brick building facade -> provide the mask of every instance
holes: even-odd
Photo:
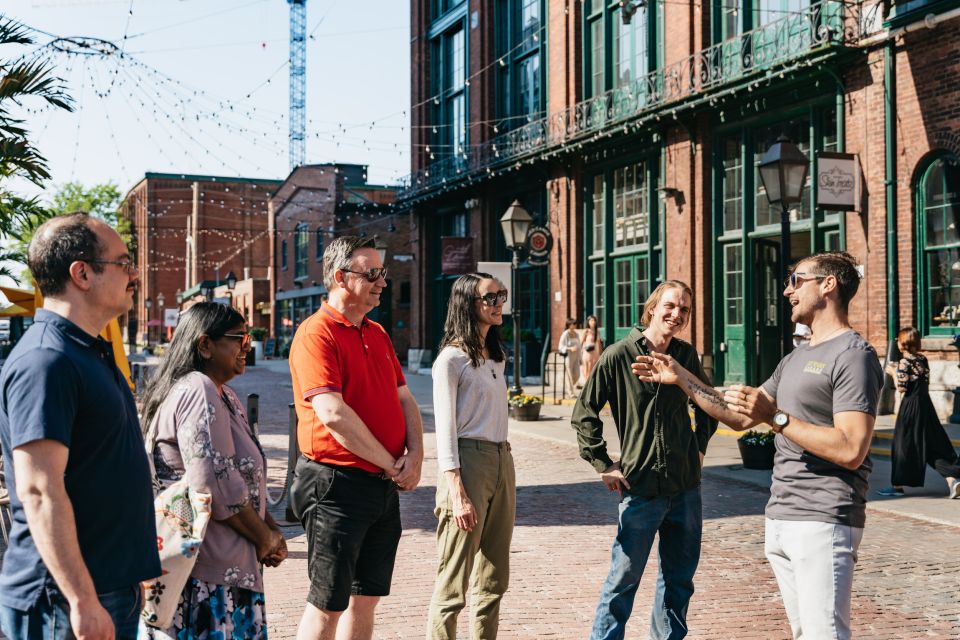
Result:
[[[409,216],[396,214],[392,206],[396,189],[367,183],[366,166],[347,164],[318,164],[300,166],[281,184],[269,201],[271,234],[275,239],[270,248],[272,307],[275,315],[271,327],[282,353],[292,339],[297,326],[318,309],[327,292],[323,282],[322,254],[325,247],[333,238],[342,235],[364,235],[375,238],[385,251],[384,265],[388,268],[387,286],[381,297],[381,305],[368,316],[385,326],[402,361],[406,361],[410,341],[409,335],[412,277],[415,267]]]
[[[786,321],[780,278],[780,210],[770,207],[756,168],[764,152],[784,133],[808,156],[814,177],[820,152],[856,153],[865,186],[858,212],[843,212],[816,206],[819,185],[809,176],[802,202],[790,209],[790,256],[794,260],[823,249],[846,249],[862,264],[865,280],[851,310],[851,321],[883,355],[898,326],[916,324],[935,360],[933,387],[941,411],[949,414],[950,390],[960,379],[948,340],[960,327],[960,114],[957,110],[960,22],[954,1],[850,2],[787,0],[756,2],[603,2],[599,0],[418,0],[412,3],[412,171],[397,203],[416,217],[420,253],[412,314],[414,348],[436,348],[452,276],[439,275],[437,252],[442,236],[471,236],[478,260],[509,260],[497,220],[516,197],[555,239],[549,267],[521,266],[522,328],[528,341],[555,345],[566,318],[597,314],[607,343],[620,338],[638,321],[642,301],[659,281],[678,277],[694,286],[697,311],[686,335],[700,350],[717,383],[762,382],[779,359],[781,328]]]
[[[273,180],[176,174],[148,173],[125,196],[121,215],[131,220],[140,280],[137,297],[127,325],[128,342],[157,342],[168,330],[160,325],[164,309],[177,308],[177,294],[194,289],[203,281],[223,282],[232,270],[239,279],[265,279],[269,276],[270,237],[268,227],[268,197],[281,183]]]

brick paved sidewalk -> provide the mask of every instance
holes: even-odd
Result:
[[[512,550],[512,580],[501,610],[501,638],[587,638],[598,593],[608,567],[610,545],[615,534],[616,502],[571,445],[517,434],[511,437],[517,469],[518,515]],[[888,514],[870,513],[855,578],[854,629],[857,639],[960,638],[960,578],[954,568],[953,555],[958,529]],[[767,495],[763,489],[710,476],[704,481],[704,547],[689,618],[690,638],[726,640],[733,638],[777,639],[790,637],[774,577],[763,557],[763,508]],[[416,491],[402,496],[404,528],[391,596],[384,599],[378,611],[376,638],[423,638],[435,567],[433,502],[436,476],[434,437],[427,433],[423,482]],[[294,637],[306,594],[306,546],[299,526],[287,530],[291,554],[284,566],[266,571],[269,630],[272,638]],[[252,370],[233,384],[241,392],[261,385],[262,436],[274,463],[270,482],[280,479],[285,442],[287,392],[279,376]],[[652,561],[643,579],[628,637],[645,638],[656,568]],[[467,616],[461,616],[461,637],[468,638]],[[275,388],[265,394],[264,383]]]

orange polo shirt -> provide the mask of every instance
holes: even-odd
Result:
[[[353,409],[378,441],[395,457],[402,455],[405,449],[406,427],[397,389],[406,383],[390,338],[382,326],[365,318],[358,328],[330,305],[323,303],[320,309],[299,326],[291,346],[289,359],[298,423],[298,442],[301,452],[307,457],[320,463],[359,468],[375,473],[381,469],[343,447],[318,418],[311,403],[312,396],[323,393],[341,393],[347,405]]]

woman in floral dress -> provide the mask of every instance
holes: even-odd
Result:
[[[266,457],[248,424],[242,403],[226,382],[243,372],[251,341],[242,316],[234,309],[222,304],[206,302],[194,305],[182,314],[167,354],[146,389],[142,403],[143,425],[156,424],[157,441],[152,454],[158,479],[163,487],[186,476],[191,490],[212,495],[212,514],[190,578],[180,596],[172,627],[158,630],[141,623],[140,637],[168,640],[237,640],[260,639],[267,637],[262,565],[277,566],[287,555],[285,541],[276,523],[266,511]]]

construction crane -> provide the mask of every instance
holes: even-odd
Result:
[[[288,0],[290,12],[289,121],[289,167],[291,171],[305,163],[306,95],[306,0]]]

